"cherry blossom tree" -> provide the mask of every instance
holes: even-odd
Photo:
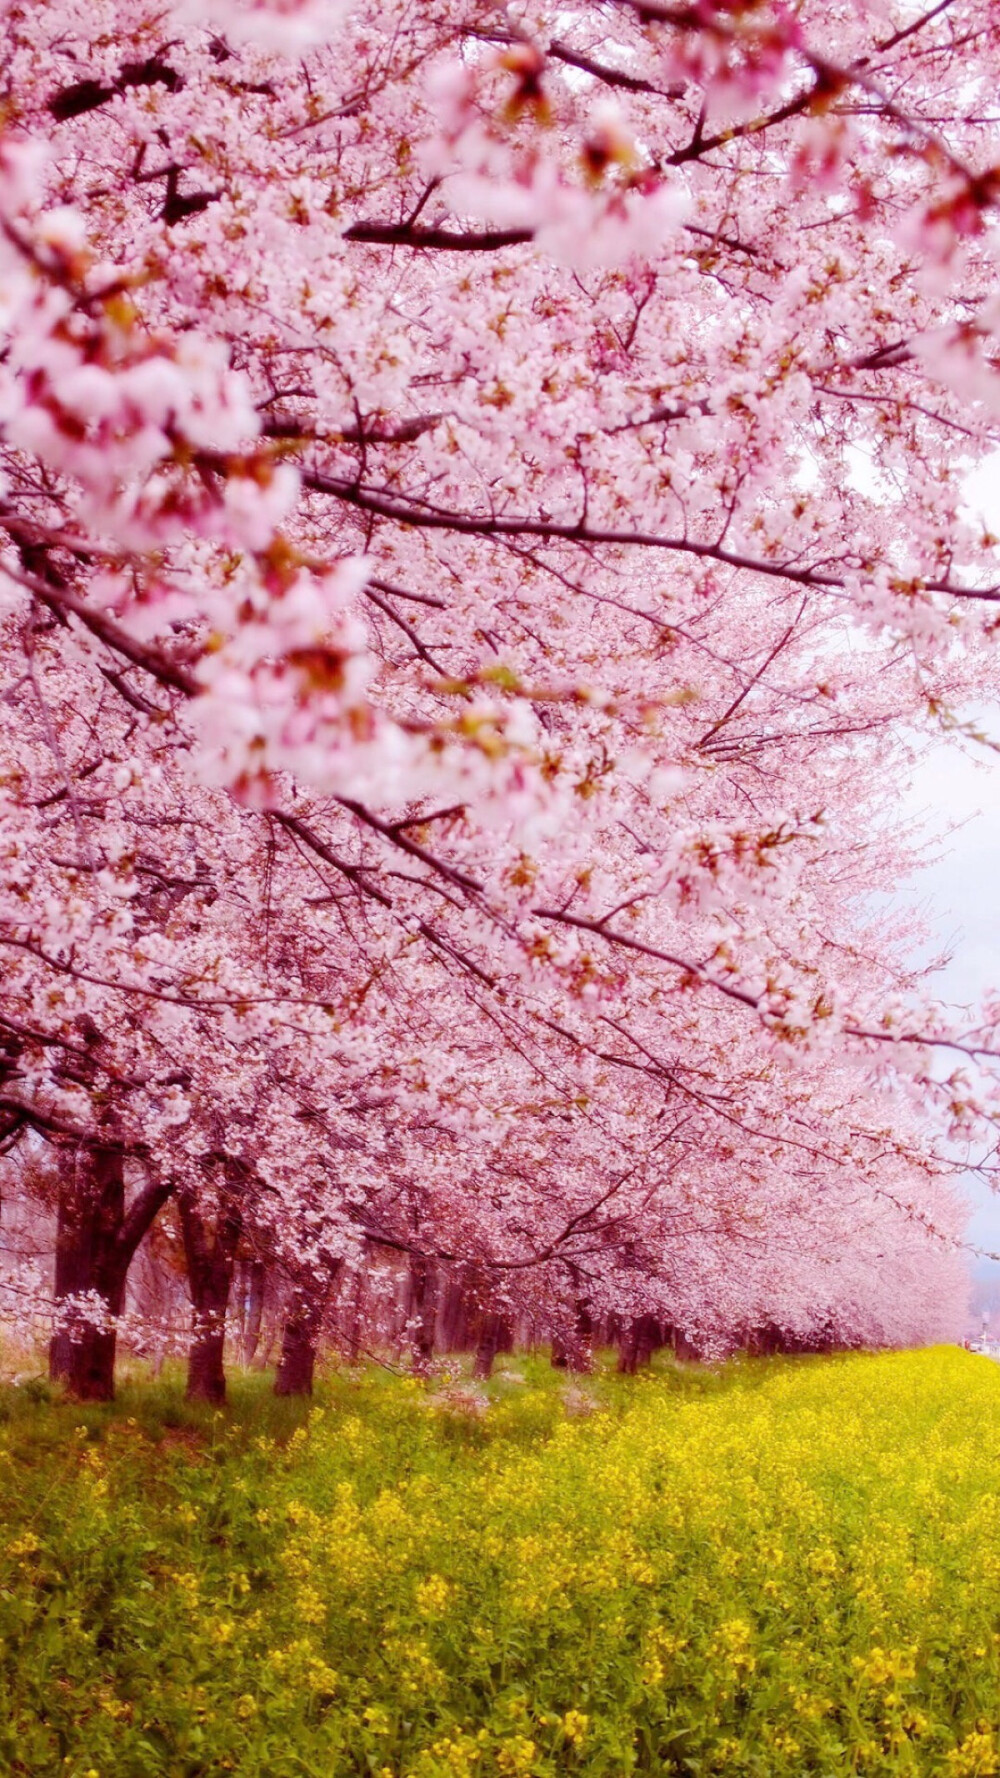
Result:
[[[797,1338],[910,1339],[945,1326],[959,1292],[953,1139],[990,1129],[997,1004],[965,1030],[948,1021],[908,960],[915,932],[871,911],[915,860],[891,808],[915,751],[993,681],[997,546],[962,504],[967,469],[996,446],[996,38],[986,0],[931,5],[533,4],[219,0],[206,12],[157,0],[53,1],[4,13],[0,231],[4,707],[3,1114],[8,1141],[32,1127],[63,1155],[55,1367],[81,1393],[108,1393],[127,1267],[145,1230],[172,1198],[181,1218],[195,1318],[192,1388],[219,1396],[226,1303],[241,1241],[283,1268],[291,1289],[286,1381],[307,1386],[326,1304],[373,1246],[409,1267],[418,1351],[425,1360],[435,1281],[470,1275],[496,1315],[547,1299],[552,1333],[583,1352],[594,1326],[653,1319],[723,1343],[771,1324]],[[884,1308],[888,1275],[905,1281],[899,1313]]]

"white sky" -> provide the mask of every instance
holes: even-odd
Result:
[[[907,893],[925,913],[933,932],[932,950],[951,953],[947,967],[931,979],[934,993],[953,1005],[975,1007],[988,987],[1000,987],[1000,754],[966,746],[963,750],[942,743],[917,770],[906,804],[934,834],[953,822],[961,825],[941,847],[941,856],[918,873]],[[1000,1253],[1000,1198],[974,1182],[969,1190],[978,1206],[970,1225],[969,1239]],[[1000,742],[1000,710],[974,713],[984,729]]]
[[[941,847],[941,858],[917,875],[911,892],[927,912],[935,934],[935,948],[951,952],[951,963],[935,980],[937,995],[957,1005],[976,1005],[986,987],[1000,988],[1000,752],[966,743],[961,747],[943,741],[917,770],[905,807],[917,815],[930,833],[940,833],[953,822],[961,825]],[[969,504],[1000,533],[1000,458],[988,460],[968,481]],[[1000,1253],[1000,1198],[974,1182],[969,1190],[976,1206],[968,1238]],[[1000,708],[982,706],[961,713],[1000,746]]]

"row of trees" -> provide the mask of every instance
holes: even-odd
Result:
[[[593,1288],[594,1269],[570,1263],[546,1279],[505,1276],[500,1268],[400,1251],[373,1238],[311,1288],[231,1216],[210,1242],[184,1206],[170,1206],[138,1249],[113,1321],[99,1312],[64,1320],[51,1343],[52,1374],[87,1394],[111,1389],[115,1348],[140,1355],[158,1371],[165,1359],[186,1355],[190,1396],[223,1401],[228,1364],[276,1369],[277,1393],[309,1393],[321,1344],[347,1358],[408,1365],[419,1375],[458,1352],[471,1355],[474,1377],[488,1377],[499,1354],[545,1344],[556,1366],[588,1372],[598,1348],[617,1347],[619,1369],[633,1372],[666,1345],[682,1358],[712,1357],[730,1350],[804,1351],[915,1340],[953,1332],[948,1288],[961,1287],[961,1264],[928,1255],[926,1241],[912,1240],[903,1254],[891,1214],[873,1218],[866,1228],[868,1263],[859,1258],[858,1225],[811,1219],[811,1244],[800,1219],[783,1241],[731,1227],[707,1264],[704,1241],[672,1237],[631,1258],[641,1276],[629,1294]],[[58,1209],[66,1200],[60,1172],[49,1160],[33,1168],[29,1195],[22,1190],[16,1218],[8,1217],[0,1298],[5,1315],[23,1326],[29,1344],[44,1337],[52,1319],[48,1294]],[[886,1263],[892,1259],[896,1290],[891,1311],[884,1300]],[[816,1280],[817,1294],[806,1300],[801,1285],[804,1270]],[[846,1250],[838,1263],[830,1256],[839,1236]]]
[[[194,1319],[191,1390],[217,1397],[235,1268],[266,1265],[285,1305],[281,1386],[308,1387],[316,1344],[353,1289],[387,1275],[423,1363],[448,1299],[477,1345],[529,1326],[571,1358],[601,1332],[638,1351],[669,1328],[691,1343],[909,1341],[954,1330],[963,1291],[957,1143],[991,1145],[997,1001],[961,1027],[930,999],[891,893],[916,858],[893,812],[913,756],[968,697],[993,688],[997,542],[962,507],[964,476],[996,444],[994,36],[985,0],[946,0],[928,10],[584,0],[572,7],[218,0],[208,23],[160,0],[54,1],[5,13],[0,194],[3,725],[0,729],[0,1104],[5,1212],[22,1228],[50,1202],[54,1269],[12,1256],[9,1291],[56,1314],[52,1367],[79,1395],[108,1395],[130,1266],[158,1229],[182,1252]],[[363,1339],[393,1332],[377,1305]]]

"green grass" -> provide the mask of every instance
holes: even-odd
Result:
[[[263,1379],[236,1379],[225,1414],[185,1406],[179,1380],[127,1383],[113,1408],[84,1409],[25,1388],[0,1392],[0,1771],[30,1778],[201,1778],[234,1771],[248,1778],[555,1778],[555,1774],[785,1774],[914,1773],[981,1778],[1000,1773],[1000,1366],[946,1348],[932,1353],[736,1364],[717,1372],[668,1367],[635,1381],[604,1374],[575,1386],[522,1358],[488,1387],[486,1409],[465,1384],[425,1387],[376,1371],[330,1373],[312,1407],[273,1400]]]

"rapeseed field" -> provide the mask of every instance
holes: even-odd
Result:
[[[951,1348],[927,1352],[731,1365],[717,1372],[664,1369],[634,1381],[605,1376],[569,1387],[538,1363],[514,1363],[479,1396],[457,1381],[424,1386],[375,1371],[330,1375],[311,1409],[270,1401],[262,1381],[238,1383],[226,1415],[184,1409],[177,1385],[128,1385],[115,1408],[86,1410],[10,1389],[0,1405],[0,1771],[35,1778],[202,1778],[231,1772],[255,1778],[541,1778],[643,1774],[940,1774],[942,1778],[1000,1775],[1000,1366]]]

